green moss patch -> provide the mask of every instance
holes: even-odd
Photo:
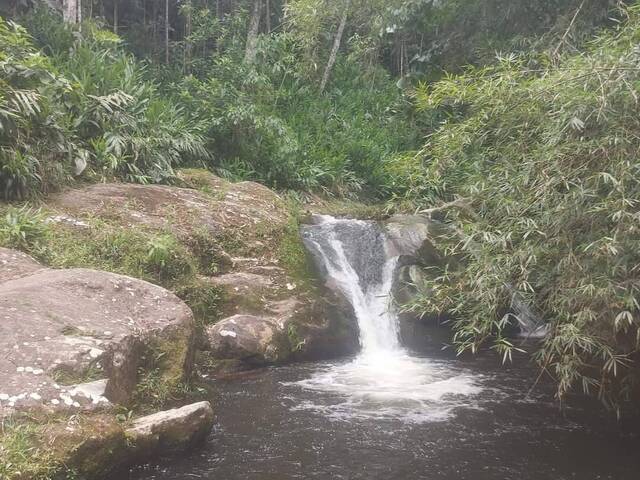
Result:
[[[0,440],[0,478],[10,480],[73,480],[83,478],[100,478],[114,467],[113,460],[121,457],[126,448],[126,441],[123,430],[111,415],[96,415],[90,416],[76,415],[70,418],[55,416],[28,417],[24,416],[6,419],[1,423]]]

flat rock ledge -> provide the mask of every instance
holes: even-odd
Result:
[[[191,310],[176,296],[162,288],[140,280],[105,272],[82,269],[56,270],[45,268],[29,257],[18,252],[0,248],[0,380],[0,418],[22,411],[66,412],[73,413],[96,409],[114,403],[126,404],[135,392],[144,355],[150,351],[163,353],[161,369],[163,377],[169,383],[179,383],[191,373],[195,352],[195,326]]]
[[[56,459],[56,465],[64,466],[65,470],[75,472],[74,478],[85,478],[93,480],[127,478],[126,469],[145,462],[154,457],[178,454],[189,450],[204,442],[214,423],[214,413],[210,403],[205,401],[135,419],[129,426],[118,423],[111,415],[95,415],[83,420],[71,416],[67,422],[59,423],[44,431],[40,441],[50,449]],[[63,476],[53,478],[68,478]],[[17,477],[21,480],[25,477]]]
[[[126,429],[125,433],[130,442],[134,447],[134,455],[139,459],[160,455],[185,451],[203,441],[211,430],[214,420],[214,412],[209,402],[205,401],[185,406],[181,408],[164,411],[141,418],[135,421],[131,427]]]

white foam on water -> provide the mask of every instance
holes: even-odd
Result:
[[[315,410],[335,419],[370,418],[395,418],[411,423],[446,420],[460,407],[476,408],[472,398],[482,390],[478,378],[447,363],[411,356],[400,345],[397,317],[391,307],[390,294],[398,258],[389,256],[386,250],[378,253],[384,257],[377,283],[364,286],[334,227],[379,228],[375,223],[352,220],[341,220],[322,215],[317,234],[307,238],[321,257],[330,282],[337,286],[352,304],[360,332],[361,353],[354,361],[330,366],[301,381],[293,384],[308,390],[329,393],[331,398],[325,397],[316,402],[302,403],[293,408]],[[372,267],[381,263],[371,259]]]
[[[396,355],[387,354],[378,356],[362,355],[350,362],[331,366],[325,370],[317,372],[309,378],[294,384],[305,389],[332,394],[328,397],[319,397],[317,401],[300,404],[295,409],[315,410],[335,419],[366,418],[391,419],[400,419],[408,423],[420,423],[445,420],[451,417],[459,407],[478,408],[472,397],[483,391],[475,378],[463,371],[453,369],[445,362],[438,362],[423,358],[413,357],[398,351]]]

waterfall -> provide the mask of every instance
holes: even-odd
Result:
[[[361,352],[355,359],[347,362],[332,363],[309,378],[294,383],[299,387],[329,396],[317,395],[315,402],[308,402],[294,408],[312,410],[340,420],[397,418],[410,423],[443,420],[450,417],[457,408],[463,405],[468,406],[476,394],[480,392],[479,377],[474,377],[450,362],[412,356],[400,345],[398,320],[393,310],[390,295],[398,258],[391,254],[386,234],[378,222],[336,219],[328,216],[314,216],[315,223],[302,228],[303,241],[313,255],[317,265],[330,288],[343,294],[351,304],[359,327]]]
[[[383,351],[392,352],[400,350],[397,319],[391,310],[390,293],[398,257],[389,257],[384,233],[377,223],[371,221],[341,220],[326,216],[318,216],[316,225],[306,227],[303,232],[303,238],[308,248],[314,253],[333,288],[338,288],[346,297],[353,307],[360,333],[360,344],[364,355],[375,355]]]

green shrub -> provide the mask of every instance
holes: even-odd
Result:
[[[0,218],[0,244],[6,247],[19,249],[27,251],[32,251],[38,247],[47,233],[47,227],[44,221],[44,217],[40,211],[27,206],[19,208],[12,207],[7,210],[3,217]]]
[[[191,309],[198,326],[201,327],[215,323],[219,318],[219,307],[223,298],[223,292],[221,288],[213,284],[206,279],[196,278],[189,282],[177,286],[176,293]]]
[[[109,178],[117,177],[129,181],[141,183],[161,182],[173,178],[173,169],[184,161],[200,161],[209,157],[199,126],[187,120],[181,109],[160,93],[157,85],[146,79],[146,69],[124,50],[118,37],[87,22],[83,27],[82,33],[74,32],[46,8],[31,13],[24,19],[31,31],[47,50],[48,56],[38,51],[24,28],[0,18],[0,194],[6,199],[23,198],[54,189],[78,176]]]
[[[419,107],[444,113],[449,119],[429,137],[419,159],[418,182],[409,184],[408,196],[423,206],[462,198],[469,208],[450,209],[448,218],[458,233],[445,247],[466,259],[465,268],[447,272],[430,285],[432,297],[424,300],[426,310],[455,314],[456,341],[460,350],[475,350],[487,341],[507,357],[513,347],[505,338],[506,321],[501,315],[511,298],[511,286],[542,313],[551,331],[534,355],[543,371],[557,379],[560,399],[577,388],[597,394],[606,402],[629,397],[636,387],[635,363],[640,352],[640,275],[640,225],[637,218],[640,205],[640,122],[637,112],[637,87],[640,83],[640,57],[636,46],[640,33],[640,9],[632,7],[628,22],[616,32],[604,34],[592,43],[585,54],[566,57],[558,67],[540,58],[536,63],[550,67],[529,69],[530,58],[506,57],[496,67],[476,69],[418,89],[416,97]]]

